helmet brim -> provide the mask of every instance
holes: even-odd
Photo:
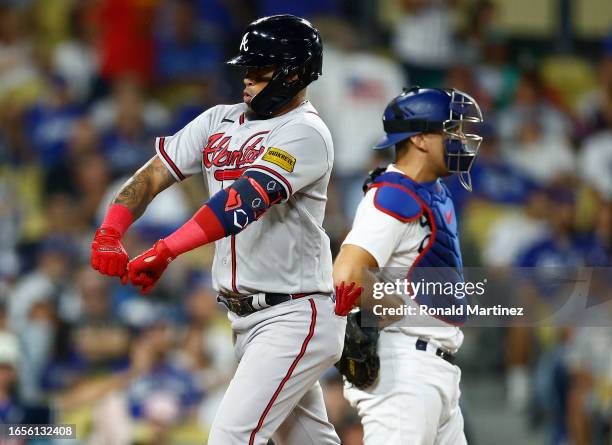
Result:
[[[407,132],[405,133],[391,133],[384,136],[373,148],[375,150],[381,150],[389,148],[406,139],[412,136],[419,134],[418,132]]]
[[[272,57],[258,54],[254,53],[247,53],[245,54],[240,54],[226,61],[226,64],[233,66],[237,66],[247,68],[258,68],[272,66],[276,63]]]

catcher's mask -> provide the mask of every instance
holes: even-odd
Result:
[[[386,135],[373,149],[386,149],[416,134],[428,132],[441,132],[444,137],[445,156],[448,172],[458,174],[460,182],[466,190],[472,191],[472,185],[470,171],[477,156],[483,138],[476,133],[478,124],[483,122],[482,113],[478,104],[471,96],[459,90],[453,88],[445,89],[425,89],[417,87],[405,90],[390,102],[383,115],[383,125]]]
[[[322,72],[322,42],[318,31],[307,20],[291,15],[286,14],[260,18],[248,25],[242,38],[238,55],[227,61],[229,65],[246,68],[253,68],[274,67],[273,77],[263,90],[258,93],[250,102],[250,106],[255,113],[262,118],[270,118],[295,97],[297,93],[319,77]],[[294,80],[290,80],[294,75],[298,75]]]

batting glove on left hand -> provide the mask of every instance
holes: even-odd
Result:
[[[132,284],[137,287],[141,287],[140,293],[144,295],[148,293],[155,285],[171,261],[175,258],[162,239],[155,243],[153,247],[131,260],[128,265],[128,272],[129,278]]]

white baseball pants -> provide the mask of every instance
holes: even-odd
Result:
[[[431,349],[437,349],[432,344],[428,344],[428,351],[417,350],[415,346],[417,338],[408,336],[400,332],[392,332],[382,331],[379,339],[378,350],[381,364],[379,377],[375,384],[365,390],[360,390],[349,384],[345,384],[345,395],[351,404],[358,410],[364,429],[364,445],[461,445],[467,443],[463,431],[463,419],[459,404],[460,391],[459,384],[461,373],[460,369],[435,355]]]

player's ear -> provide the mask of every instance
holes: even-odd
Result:
[[[415,147],[421,151],[428,152],[427,147],[425,139],[425,136],[422,132],[418,134],[410,137],[410,141]]]

